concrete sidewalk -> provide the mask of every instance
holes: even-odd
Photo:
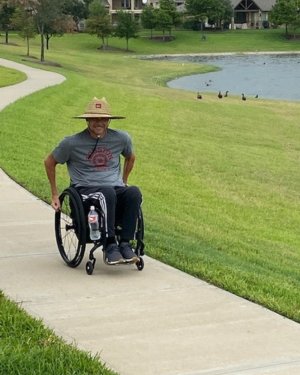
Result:
[[[32,315],[40,318],[59,335],[71,342],[77,343],[78,347],[99,354],[104,362],[122,375],[288,375],[300,375],[300,325],[276,314],[145,256],[145,269],[140,272],[133,265],[109,267],[103,264],[100,252],[96,253],[97,258],[96,269],[91,277],[84,270],[86,258],[76,270],[65,266],[57,251],[54,235],[54,213],[51,208],[15,183],[0,169],[0,287],[6,295],[18,302]]]
[[[1,110],[18,99],[35,92],[50,86],[56,85],[62,83],[65,79],[65,77],[61,75],[56,73],[34,68],[29,67],[15,62],[0,58],[0,65],[6,67],[15,69],[23,72],[28,76],[27,80],[20,83],[12,86],[4,87],[0,88],[0,110]]]

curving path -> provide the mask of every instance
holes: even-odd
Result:
[[[24,81],[15,85],[0,88],[0,110],[20,98],[50,86],[53,86],[62,83],[65,79],[65,77],[57,73],[47,71],[39,69],[29,67],[25,65],[21,64],[8,60],[0,58],[0,65],[18,70],[24,72],[28,78]]]
[[[15,183],[0,168],[0,287],[6,295],[18,302],[32,315],[43,319],[45,323],[68,341],[77,343],[80,348],[100,355],[103,361],[122,375],[300,375],[300,325],[259,306],[215,287],[146,256],[145,268],[141,273],[133,266],[105,266],[99,253],[93,277],[85,274],[85,261],[76,269],[67,268],[61,260],[56,247],[53,228],[54,214],[51,208]],[[59,75],[26,67],[0,59],[0,63],[25,71],[30,78],[21,84],[0,90],[0,104],[2,108],[13,101],[32,92],[63,81]]]

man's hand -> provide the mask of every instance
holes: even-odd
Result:
[[[128,184],[128,179],[129,175],[131,172],[133,168],[135,161],[135,156],[132,152],[132,154],[126,157],[125,157],[124,161],[123,170],[123,181],[126,187]]]
[[[60,211],[61,207],[60,202],[58,195],[54,195],[56,196],[52,196],[52,200],[51,205],[54,209],[56,212]]]
[[[56,174],[55,170],[57,163],[52,154],[49,154],[45,160],[44,159],[44,163],[49,182],[50,184],[52,197],[51,200],[51,206],[56,210],[54,211],[59,211],[61,207],[60,205],[59,196],[56,184]]]

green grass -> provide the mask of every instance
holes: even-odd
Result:
[[[55,335],[53,331],[45,327],[42,322],[31,317],[18,305],[6,299],[0,292],[0,366],[0,374],[3,375],[55,375],[59,374],[68,375],[112,375],[117,373],[108,370],[105,366],[100,363],[99,358],[79,350],[73,345],[68,345],[60,338]]]
[[[172,34],[176,39],[171,42],[159,42],[150,39],[150,32],[144,30],[137,39],[130,39],[129,44],[130,51],[127,55],[134,53],[141,54],[153,54],[200,53],[235,52],[274,51],[297,51],[300,47],[300,41],[292,41],[285,38],[284,31],[280,29],[274,30],[269,29],[265,30],[241,30],[221,32],[216,31],[205,33],[207,40],[202,42],[200,32],[192,31],[173,31]],[[88,52],[92,49],[97,48],[100,44],[100,40],[93,36],[83,34],[79,35],[69,35],[68,38],[62,38],[59,40],[52,39],[50,43],[64,52],[64,48],[69,48],[72,42],[72,49],[80,49],[81,52]],[[109,46],[122,49],[126,47],[125,39],[111,38],[108,40]],[[160,35],[157,31],[153,35]]]
[[[174,36],[176,37],[176,42],[159,43],[153,41],[146,46],[142,40],[138,39],[132,43],[132,49],[139,49],[144,51],[141,53],[152,53],[154,43],[155,47],[156,53],[207,53],[226,52],[273,51],[299,50],[299,42],[294,43],[287,40],[283,34],[283,30],[238,30],[230,32],[232,31],[220,32],[216,31],[212,32],[205,32],[206,37],[205,41],[201,40],[201,32],[182,31],[174,32]]]
[[[62,85],[49,88],[18,101],[0,113],[0,166],[20,183],[42,199],[49,201],[50,192],[43,167],[43,159],[63,136],[83,129],[85,122],[71,117],[81,113],[92,96],[106,97],[115,113],[126,116],[125,120],[112,122],[112,126],[127,130],[133,137],[137,158],[136,165],[129,182],[140,186],[144,196],[143,210],[146,224],[145,242],[147,254],[186,272],[300,322],[300,237],[298,229],[300,225],[300,175],[299,171],[300,151],[300,102],[273,101],[257,99],[243,102],[236,96],[219,101],[214,93],[205,95],[205,100],[197,101],[194,92],[175,90],[164,87],[164,82],[173,77],[208,71],[215,68],[195,64],[164,61],[143,61],[133,57],[140,54],[245,51],[283,51],[300,50],[300,42],[284,40],[283,30],[247,30],[238,32],[208,33],[206,42],[201,42],[197,32],[177,31],[175,41],[166,43],[156,42],[143,38],[130,40],[129,47],[135,53],[97,51],[99,41],[96,37],[80,34],[51,39],[50,50],[46,52],[46,60],[61,64],[61,68],[38,64],[33,60],[27,64],[63,73],[67,79]],[[25,47],[17,37],[11,37],[18,45],[0,46],[0,56],[21,62]],[[68,185],[68,177],[64,167],[58,167],[58,183],[60,190]],[[109,44],[117,48],[125,48],[125,40],[112,39]],[[31,44],[31,55],[39,56],[38,39]]]
[[[16,84],[21,82],[27,79],[27,77],[25,73],[18,71],[14,69],[8,68],[1,66],[0,67],[0,87],[3,87]]]

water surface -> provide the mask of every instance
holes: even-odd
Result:
[[[168,87],[181,89],[198,92],[216,92],[220,91],[223,93],[228,90],[230,95],[240,95],[244,93],[246,97],[253,97],[257,95],[261,98],[288,100],[300,100],[300,54],[290,54],[286,55],[278,54],[271,54],[269,55],[236,55],[214,56],[195,56],[165,57],[166,59],[192,62],[196,63],[213,65],[222,69],[218,71],[210,73],[193,75],[179,78],[168,82]]]

